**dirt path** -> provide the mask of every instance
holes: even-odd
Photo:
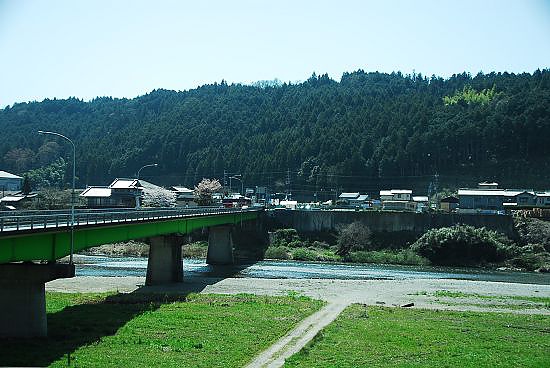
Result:
[[[346,308],[347,304],[341,303],[330,303],[319,311],[310,316],[303,321],[294,329],[287,334],[270,347],[255,358],[246,368],[254,368],[258,367],[273,368],[283,366],[286,359],[298,352],[310,341],[314,338],[319,331],[336,319],[339,314]]]

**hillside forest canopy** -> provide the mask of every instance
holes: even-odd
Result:
[[[550,161],[550,69],[527,73],[458,74],[446,79],[415,74],[367,72],[360,70],[344,74],[338,83],[327,75],[313,75],[303,83],[283,83],[277,80],[260,82],[251,85],[216,83],[181,92],[160,89],[134,99],[99,97],[87,102],[74,98],[15,104],[0,111],[0,169],[29,177],[34,187],[67,186],[71,179],[71,147],[62,140],[36,134],[38,130],[56,131],[70,137],[76,144],[77,186],[106,185],[116,177],[132,177],[141,166],[155,162],[160,166],[143,170],[141,177],[160,185],[184,185],[191,188],[203,178],[216,178],[223,182],[223,172],[241,175],[245,186],[267,186],[273,191],[291,190],[295,194],[330,194],[339,191],[376,192],[380,189],[406,187],[425,194],[434,183],[440,187],[473,186],[480,180],[495,180],[507,187],[548,188]]]

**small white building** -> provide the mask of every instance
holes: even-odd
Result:
[[[139,180],[135,179],[116,178],[108,187],[88,187],[79,195],[87,199],[87,206],[90,208],[128,208],[139,207],[139,198],[141,194],[141,190],[142,186]]]
[[[357,192],[344,192],[340,194],[338,198],[341,200],[347,201],[355,199],[359,197],[361,193]]]
[[[416,204],[416,211],[419,212],[424,212],[428,210],[429,206],[429,197],[427,196],[413,196],[412,198],[414,203]]]
[[[417,204],[412,199],[412,190],[402,189],[393,189],[389,190],[380,190],[380,199],[382,203],[382,209],[385,210],[410,211],[417,211]]]
[[[15,192],[20,191],[22,187],[23,178],[14,174],[4,171],[0,171],[0,192],[4,192],[8,191]]]
[[[193,190],[185,187],[173,186],[169,189],[176,194],[176,202],[178,206],[190,207],[194,207],[198,206],[195,195]]]
[[[381,201],[390,201],[388,200],[397,201],[411,201],[412,199],[412,190],[402,189],[393,189],[389,190],[381,190],[380,193],[380,197]]]
[[[550,191],[547,191],[543,192],[537,192],[535,193],[536,197],[536,207],[545,207],[550,208]]]

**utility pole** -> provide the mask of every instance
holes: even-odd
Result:
[[[289,200],[291,199],[291,184],[290,173],[290,169],[287,169],[286,184],[287,188],[286,199]]]

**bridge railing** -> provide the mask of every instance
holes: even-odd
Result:
[[[261,210],[258,208],[250,208],[246,209],[238,208],[208,207],[184,208],[173,207],[175,208],[124,209],[96,210],[79,210],[75,211],[74,226],[114,223],[188,217],[193,216],[219,214],[248,212]],[[25,230],[46,229],[50,228],[67,227],[71,226],[71,211],[31,211],[34,213],[3,213],[0,217],[0,233]]]

